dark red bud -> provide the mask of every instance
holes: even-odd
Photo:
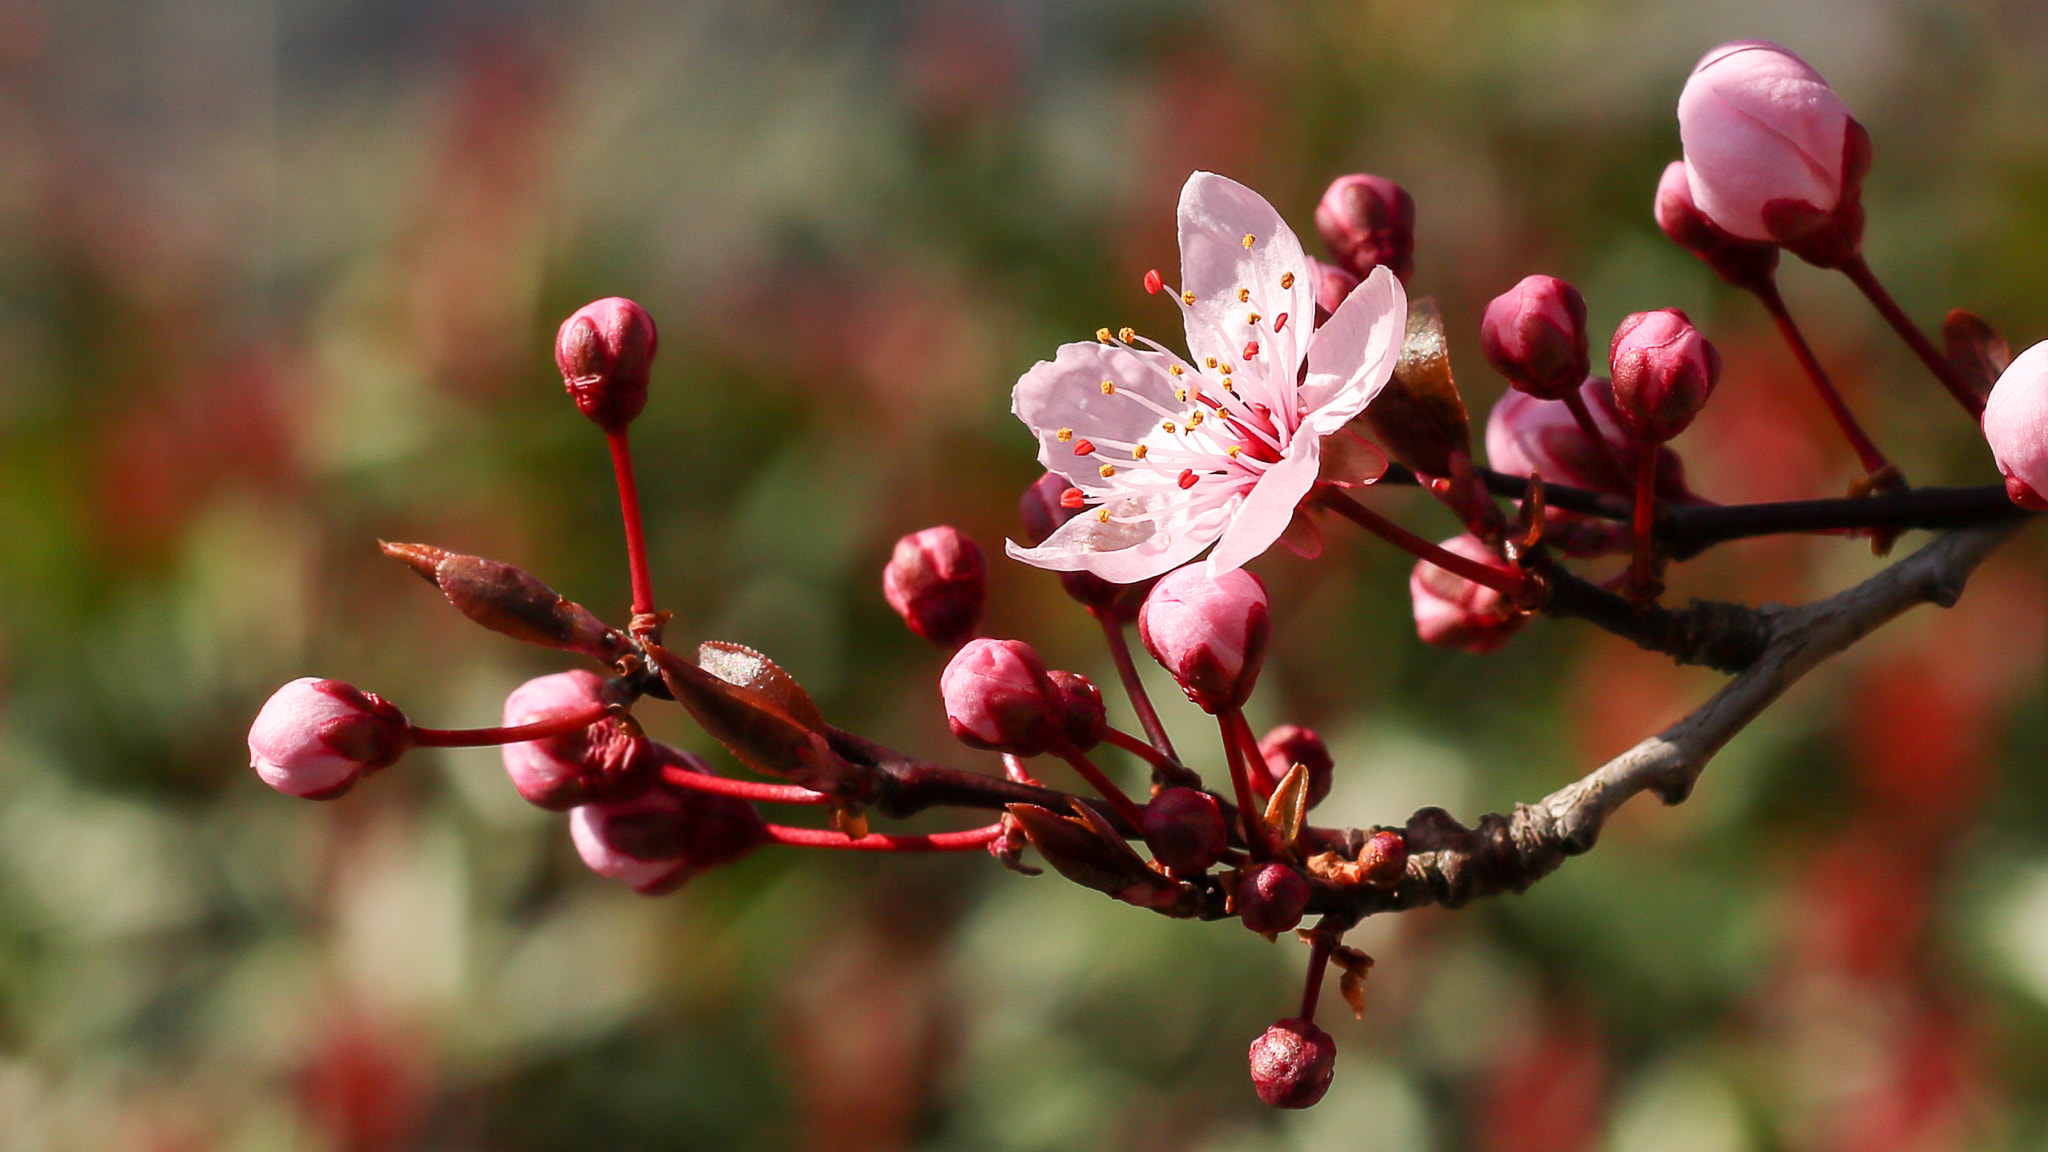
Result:
[[[1365,173],[1340,177],[1328,187],[1314,214],[1319,232],[1337,263],[1363,280],[1375,268],[1385,264],[1405,285],[1413,270],[1415,207],[1412,197],[1395,182]]]
[[[1184,787],[1162,789],[1145,807],[1142,834],[1156,860],[1177,874],[1198,875],[1217,863],[1228,849],[1229,828],[1216,799],[1207,793]]]
[[[1329,1034],[1309,1021],[1287,1018],[1276,1023],[1250,1045],[1249,1060],[1251,1079],[1260,1099],[1269,1106],[1292,1109],[1307,1108],[1318,1102],[1327,1091],[1333,1076],[1336,1047]]]
[[[1066,737],[1075,749],[1085,752],[1100,743],[1108,726],[1105,704],[1098,688],[1086,677],[1080,674],[1061,670],[1051,670],[1047,675],[1055,690],[1055,702],[1061,714]]]
[[[1278,862],[1270,862],[1243,873],[1236,892],[1236,909],[1244,925],[1253,931],[1268,935],[1290,930],[1300,923],[1311,893],[1309,882],[1294,868]]]
[[[1404,837],[1398,831],[1382,830],[1373,835],[1361,849],[1357,861],[1362,879],[1367,883],[1377,886],[1390,887],[1398,885],[1404,876],[1408,852]]]
[[[556,360],[567,390],[583,414],[608,432],[618,433],[640,414],[646,403],[651,364],[656,351],[657,335],[653,321],[639,305],[622,297],[608,297],[582,307],[562,323],[556,339]]]
[[[1307,806],[1313,807],[1327,797],[1332,785],[1334,762],[1326,745],[1314,729],[1288,724],[1279,726],[1270,731],[1259,745],[1263,763],[1251,765],[1250,780],[1261,797],[1269,796],[1295,763],[1303,765],[1308,773]]]
[[[1572,285],[1551,276],[1530,275],[1490,302],[1481,321],[1481,349],[1492,367],[1519,390],[1544,399],[1557,400],[1577,391],[1590,371],[1586,305],[1582,296]]]
[[[1680,309],[1666,309],[1629,315],[1616,330],[1609,351],[1616,408],[1632,434],[1649,443],[1662,443],[1675,437],[1687,427],[1705,404],[1717,382],[1721,365],[1719,353],[1700,335]]]
[[[955,648],[972,637],[978,628],[986,599],[986,571],[984,557],[979,545],[950,526],[939,526],[904,536],[897,543],[883,574],[884,597],[914,633],[942,647]]]

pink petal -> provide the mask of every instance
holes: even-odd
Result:
[[[1291,443],[1287,456],[1267,470],[1237,508],[1208,562],[1208,574],[1213,578],[1242,566],[1270,548],[1287,528],[1298,505],[1314,484],[1320,467],[1319,440],[1311,436],[1299,436]]]
[[[1187,407],[1173,396],[1175,385],[1167,370],[1172,358],[1156,352],[1099,343],[1072,343],[1061,346],[1052,361],[1039,361],[1020,378],[1013,391],[1012,412],[1029,427],[1040,443],[1039,462],[1048,471],[1059,473],[1083,488],[1100,488],[1099,461],[1073,454],[1075,443],[1088,438],[1135,443],[1157,429],[1161,416],[1130,394],[1104,395],[1101,382],[1110,380],[1119,391],[1143,396],[1172,413]],[[1060,441],[1061,429],[1072,429],[1072,439]]]
[[[1164,533],[1156,521],[1129,524],[1114,520],[1104,524],[1093,508],[1065,523],[1036,548],[1025,548],[1006,540],[1006,554],[1017,560],[1054,571],[1086,571],[1114,583],[1137,583],[1186,563],[1219,537],[1230,517],[1227,503],[1170,526]],[[1163,512],[1168,497],[1151,497]],[[1118,503],[1134,507],[1135,500]],[[1118,515],[1126,514],[1126,508],[1117,508]]]
[[[1361,412],[1386,384],[1399,357],[1406,330],[1407,298],[1401,282],[1383,265],[1352,291],[1326,323],[1316,330],[1308,348],[1309,376],[1300,390],[1300,399],[1309,408],[1306,424],[1321,436],[1333,433]]]
[[[1195,172],[1184,186],[1178,208],[1183,290],[1195,294],[1187,326],[1188,347],[1198,362],[1208,357],[1237,365],[1248,342],[1258,341],[1268,371],[1249,375],[1294,381],[1303,355],[1298,336],[1314,313],[1313,279],[1301,244],[1271,205],[1253,190],[1214,173]],[[1277,333],[1270,330],[1276,318],[1284,312],[1293,322]],[[1254,312],[1263,318],[1258,326],[1247,321]],[[1248,300],[1238,300],[1239,289],[1247,290]]]

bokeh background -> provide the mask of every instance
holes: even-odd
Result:
[[[1248,1090],[1245,1045],[1297,995],[1300,945],[1148,916],[1057,880],[1007,875],[984,855],[908,860],[770,850],[652,900],[584,871],[558,818],[522,805],[489,750],[417,754],[334,804],[284,799],[248,772],[242,734],[271,689],[308,672],[374,688],[434,726],[494,723],[507,690],[561,662],[467,625],[374,543],[417,539],[514,561],[616,619],[628,599],[607,457],[549,363],[554,325],[588,298],[633,295],[662,325],[654,398],[637,431],[658,583],[683,635],[759,646],[804,680],[838,722],[918,752],[995,769],[946,738],[933,685],[944,656],[906,634],[879,598],[878,570],[897,534],[949,520],[1000,552],[1033,451],[1004,409],[1016,374],[1062,342],[1126,322],[1173,339],[1173,313],[1139,288],[1146,268],[1175,269],[1172,204],[1190,170],[1215,169],[1258,187],[1306,234],[1323,184],[1353,169],[1397,178],[1419,201],[1417,293],[1438,298],[1475,415],[1503,390],[1475,352],[1478,308],[1528,271],[1565,275],[1588,295],[1598,341],[1628,311],[1683,305],[1727,354],[1723,391],[1680,446],[1698,490],[1721,501],[1837,493],[1854,467],[1760,313],[1654,230],[1649,194],[1677,146],[1673,101],[1697,54],[1735,36],[1778,38],[1826,73],[1873,132],[1870,258],[1923,323],[1964,305],[2027,345],[2048,333],[2048,10],[2032,0],[1767,3],[1508,0],[1346,3],[632,2],[0,0],[0,1147],[26,1150],[773,1149],[1634,1150],[2048,1148],[2048,723],[2042,679],[2048,540],[2007,547],[1950,613],[1923,609],[1815,675],[1720,757],[1682,809],[1638,800],[1592,853],[1522,897],[1368,923],[1352,937],[1379,958],[1364,1023],[1336,1020],[1338,1084],[1310,1113],[1269,1114]],[[1687,711],[1717,684],[1573,623],[1540,622],[1489,658],[1424,648],[1411,633],[1404,557],[1335,525],[1323,560],[1264,557],[1279,637],[1253,720],[1317,725],[1340,759],[1322,822],[1397,822],[1426,802],[1468,818],[1540,795]],[[1786,293],[1878,438],[1919,482],[1992,480],[1976,434],[1838,278],[1791,265]],[[1674,591],[1790,601],[1821,595],[1875,569],[1862,544],[1812,539],[1735,545],[1688,566]],[[1098,640],[1049,575],[996,560],[989,626],[1110,683]],[[1410,492],[1371,499],[1435,536],[1451,519]],[[1214,765],[1200,715],[1171,707],[1184,750]],[[704,745],[653,701],[641,711],[658,735]]]

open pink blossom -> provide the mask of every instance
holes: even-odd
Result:
[[[1403,286],[1383,265],[1358,286],[1320,328],[1314,327],[1316,280],[1299,242],[1269,203],[1248,188],[1220,176],[1197,171],[1181,191],[1179,217],[1187,359],[1129,330],[1099,332],[1097,343],[1069,343],[1022,375],[1013,393],[1013,411],[1040,441],[1040,463],[1071,481],[1070,499],[1088,507],[1033,549],[1009,542],[1009,555],[1045,569],[1088,572],[1117,583],[1133,583],[1181,566],[1213,544],[1209,572],[1218,576],[1260,555],[1278,539],[1318,477],[1321,438],[1337,431],[1366,407],[1386,384],[1400,351],[1408,311]]]

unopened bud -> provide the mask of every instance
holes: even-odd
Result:
[[[348,791],[358,779],[394,762],[410,745],[410,724],[402,712],[390,703],[338,680],[307,677],[289,682],[273,694],[260,711],[247,735],[252,767],[266,784],[286,794],[307,799],[332,799]]]
[[[897,543],[882,576],[885,599],[914,633],[942,647],[954,648],[971,638],[979,625],[986,599],[986,568],[981,547],[951,526],[938,526],[904,536]]]
[[[1769,283],[1779,262],[1779,249],[1775,243],[1742,240],[1717,227],[1698,207],[1692,195],[1687,167],[1683,160],[1670,162],[1659,181],[1653,213],[1660,228],[1668,237],[1703,260],[1727,282],[1753,291]]]
[[[1615,405],[1612,386],[1605,377],[1589,377],[1578,393],[1609,451],[1587,437],[1570,410],[1563,403],[1541,400],[1516,390],[1505,393],[1489,415],[1485,437],[1489,465],[1496,471],[1519,478],[1541,475],[1545,482],[1631,495],[1635,488],[1634,473],[1639,445],[1624,426]],[[1682,460],[1669,446],[1659,446],[1656,483],[1659,499],[1677,502],[1694,500],[1686,485]],[[1553,508],[1545,512],[1551,523],[1564,523],[1577,518],[1571,513]],[[1618,463],[1626,474],[1618,474],[1613,463]]]
[[[1357,861],[1362,879],[1369,884],[1384,887],[1397,886],[1404,877],[1408,853],[1404,837],[1400,832],[1382,829],[1370,837],[1360,851]]]
[[[620,880],[643,894],[656,895],[674,890],[698,872],[742,858],[767,839],[767,829],[752,803],[659,782],[631,800],[580,805],[570,812],[570,836],[585,864],[600,875]],[[668,770],[709,774],[701,759],[658,743],[652,747],[655,759]]]
[[[1308,258],[1309,273],[1316,306],[1316,322],[1318,326],[1332,314],[1363,280],[1341,266]]]
[[[1058,573],[1063,588],[1072,600],[1123,621],[1133,619],[1156,580],[1150,579],[1134,584],[1115,584],[1091,573],[1075,571]],[[1061,498],[1072,486],[1067,477],[1048,472],[1026,490],[1020,500],[1020,511],[1029,544],[1039,544],[1061,525],[1080,513],[1085,505],[1076,501],[1070,508]]]
[[[626,801],[642,793],[658,776],[659,764],[651,743],[626,721],[609,717],[580,730],[542,739],[510,743],[502,747],[503,764],[522,798],[549,811],[562,811],[589,803]],[[534,678],[513,691],[504,702],[504,725],[512,726],[538,722],[567,712],[584,709],[605,699],[603,678],[583,669]]]
[[[1142,830],[1143,838],[1157,861],[1177,874],[1190,876],[1202,873],[1219,861],[1228,849],[1229,827],[1214,796],[1191,788],[1171,787],[1163,790],[1146,805]]]
[[[981,638],[970,641],[955,655],[939,678],[949,726],[956,737],[971,747],[1033,757],[1060,745],[1066,736],[1055,689],[1037,652],[1022,641]]]
[[[525,642],[577,652],[610,664],[624,652],[625,639],[586,608],[564,598],[529,573],[510,564],[481,557],[451,552],[426,544],[379,542],[384,553],[409,565],[425,579],[439,587],[450,603],[474,622]]]
[[[1386,265],[1405,285],[1413,270],[1415,204],[1408,192],[1389,179],[1365,174],[1341,176],[1328,187],[1314,214],[1319,233],[1338,264],[1363,280],[1375,267]]]
[[[1260,1100],[1272,1107],[1294,1109],[1311,1107],[1325,1095],[1333,1077],[1336,1045],[1328,1033],[1307,1020],[1285,1018],[1270,1027],[1250,1045],[1249,1062],[1252,1081]]]
[[[2011,362],[1994,385],[1983,410],[1982,427],[2012,501],[2020,507],[2048,512],[2048,507],[2048,422],[2048,340],[2031,347]]]
[[[1498,648],[1526,622],[1527,617],[1495,589],[1473,582],[1425,560],[1419,560],[1411,572],[1410,591],[1418,636],[1427,643],[1481,654]],[[1441,542],[1444,549],[1509,573],[1513,571],[1491,547],[1468,533]]]
[[[1263,763],[1252,765],[1250,774],[1253,785],[1262,797],[1269,795],[1295,764],[1303,765],[1308,777],[1306,806],[1311,808],[1327,797],[1332,786],[1334,762],[1327,746],[1315,730],[1297,725],[1285,724],[1272,729],[1258,745]]]
[[[1108,727],[1106,707],[1099,689],[1085,675],[1061,670],[1051,670],[1047,675],[1055,690],[1055,702],[1061,714],[1064,732],[1069,743],[1077,750],[1085,752],[1100,743]]]
[[[608,432],[622,431],[645,407],[652,361],[656,353],[657,335],[653,320],[637,303],[622,297],[607,297],[580,308],[561,324],[556,340],[556,360],[567,390],[581,412]]]
[[[1688,426],[1707,401],[1718,380],[1721,364],[1717,350],[1695,329],[1683,311],[1674,308],[1633,314],[1623,320],[1614,335],[1609,352],[1615,403],[1626,427],[1639,440],[1660,444],[1674,438]]]
[[[1190,700],[1209,713],[1217,714],[1241,707],[1254,690],[1270,636],[1268,597],[1262,582],[1241,568],[1211,579],[1200,564],[1192,564],[1165,575],[1152,590],[1139,614],[1139,633],[1149,653],[1172,674]]]
[[[1242,873],[1235,897],[1235,906],[1240,919],[1248,929],[1267,936],[1292,929],[1301,921],[1311,893],[1310,885],[1299,871],[1275,860]]]
[[[1585,299],[1573,286],[1555,277],[1531,274],[1488,304],[1481,323],[1482,350],[1489,363],[1518,390],[1545,399],[1558,400],[1580,387],[1590,371]]]

